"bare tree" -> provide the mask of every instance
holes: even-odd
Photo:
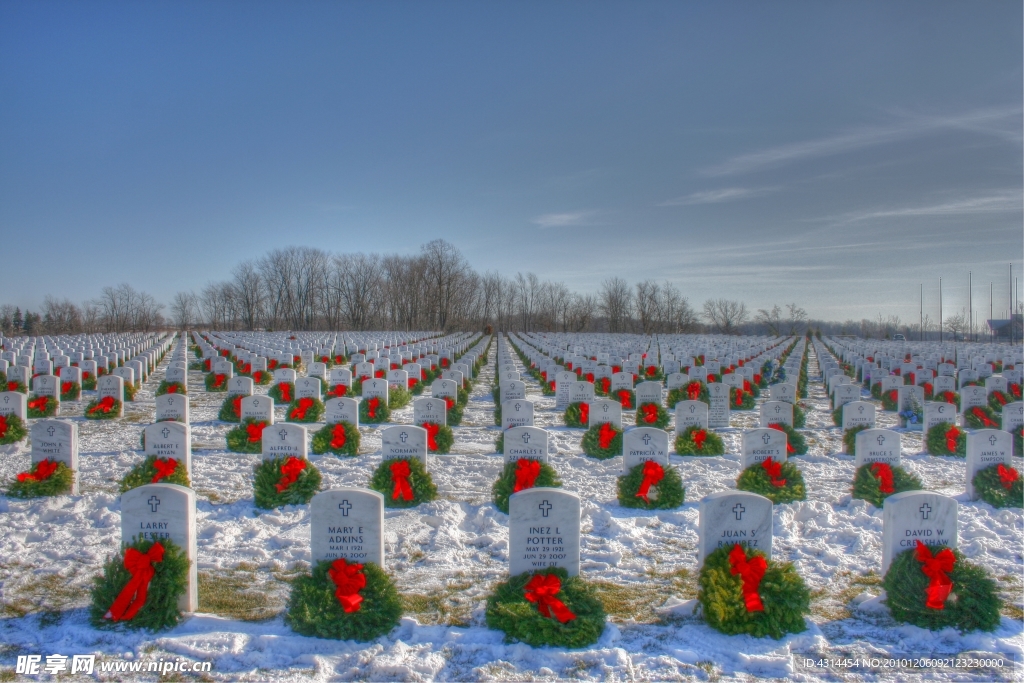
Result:
[[[624,279],[617,277],[613,277],[602,282],[601,289],[598,296],[598,308],[607,321],[610,333],[625,331],[630,317],[632,306],[632,291]]]
[[[259,326],[264,314],[264,303],[266,291],[260,275],[258,264],[250,259],[237,265],[232,272],[232,281],[235,305],[243,328],[249,330],[254,330]]]
[[[763,309],[759,309],[755,318],[755,322],[766,327],[771,334],[775,336],[779,336],[783,325],[782,316],[782,310],[776,303],[771,310]]]
[[[962,333],[966,331],[969,326],[969,316],[966,309],[962,309],[953,315],[946,318],[944,322],[945,326],[953,335],[953,341],[957,341]]]
[[[641,331],[645,336],[654,333],[662,317],[661,304],[662,295],[660,285],[651,279],[635,284],[635,298],[634,310],[639,320]]]
[[[48,294],[44,300],[42,311],[42,327],[48,334],[76,334],[82,332],[83,325],[81,309],[68,299],[59,300]]]
[[[806,323],[808,317],[805,309],[798,307],[796,303],[791,303],[786,306],[788,317],[787,316],[788,332],[789,335],[794,335],[800,333],[799,327]]]
[[[708,299],[703,306],[703,315],[717,332],[724,334],[739,334],[739,327],[748,319],[748,312],[745,304],[741,302],[721,298],[717,299]]]

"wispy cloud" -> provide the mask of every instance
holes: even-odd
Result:
[[[778,191],[781,187],[773,187],[751,188],[735,187],[712,190],[700,191],[688,195],[667,200],[658,204],[658,206],[675,206],[719,203],[731,201],[748,199]]]
[[[1014,212],[1021,212],[1024,198],[1020,190],[1012,189],[971,197],[965,197],[924,205],[862,210],[825,218],[826,220],[841,224],[845,224],[882,219],[928,217],[937,217]]]
[[[1021,107],[1013,106],[979,109],[953,116],[918,115],[893,112],[899,119],[891,125],[862,128],[829,137],[788,144],[738,156],[704,170],[705,175],[718,177],[752,172],[792,162],[840,154],[867,147],[892,143],[945,131],[957,130],[995,136],[1019,145],[1021,140],[1020,129]]]
[[[530,221],[542,229],[567,227],[586,224],[591,216],[597,212],[591,211],[574,211],[576,212],[552,213],[544,214],[535,218]]]

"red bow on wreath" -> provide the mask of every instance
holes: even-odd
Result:
[[[178,463],[177,459],[171,458],[164,459],[158,458],[153,462],[157,473],[153,477],[151,483],[155,483],[164,478],[171,476],[176,470]]]
[[[333,562],[331,567],[328,571],[328,575],[336,587],[335,596],[345,613],[350,613],[359,611],[363,597],[357,593],[366,586],[366,578],[363,572],[363,565],[358,563],[348,564],[345,558],[341,558]]]
[[[237,396],[232,399],[232,409],[235,416],[241,418],[241,403],[243,396]]]
[[[69,381],[61,383],[61,394],[65,394],[71,391],[73,383]]]
[[[290,417],[293,419],[300,420],[305,419],[307,412],[314,406],[314,399],[307,397],[299,399],[297,407],[293,409]]]
[[[456,403],[456,399],[449,397],[443,397],[446,405],[446,410],[451,410],[455,407]]]
[[[99,411],[109,414],[114,407],[115,398],[111,396],[106,396],[97,403],[97,405],[89,409],[89,413],[93,414]]]
[[[956,426],[951,426],[949,430],[946,431],[945,436],[947,448],[952,452],[956,452],[958,445],[958,440],[962,433]]]
[[[345,446],[346,440],[346,433],[344,424],[340,423],[334,425],[331,433],[332,439],[329,446],[333,449],[339,449]]]
[[[560,578],[554,574],[535,574],[524,588],[525,597],[527,601],[537,604],[538,610],[542,616],[556,619],[563,624],[576,618],[575,614],[561,601],[555,597],[561,588]]]
[[[427,431],[428,449],[435,452],[438,448],[436,440],[436,437],[439,432],[440,425],[436,423],[426,422],[421,426]]]
[[[5,436],[8,429],[8,425],[6,416],[0,414],[0,438],[3,438]]]
[[[999,476],[1001,485],[1007,490],[1011,489],[1013,483],[1019,479],[1019,474],[1017,470],[1011,467],[1007,468],[1004,464],[1000,463],[997,468],[997,472]]]
[[[217,388],[221,387],[226,379],[226,374],[215,374],[213,379],[212,386],[213,388]]]
[[[991,419],[978,407],[974,407],[972,410],[972,414],[979,419],[980,419],[985,427],[995,427],[996,423]]]
[[[921,572],[931,580],[926,590],[926,607],[938,610],[944,609],[944,604],[952,590],[954,584],[948,574],[953,570],[955,562],[955,556],[949,548],[943,548],[933,555],[927,546],[917,539],[916,544],[916,559],[922,563]]]
[[[589,404],[584,402],[585,403],[580,403],[580,421],[583,425],[587,425],[589,422]]]
[[[49,397],[45,396],[41,396],[27,403],[29,409],[37,410],[41,412],[45,412],[47,408],[48,399]]]
[[[699,382],[693,382],[688,385],[686,390],[689,400],[698,400],[700,395],[700,391],[701,387]]]
[[[943,401],[947,403],[951,403],[951,404],[955,403],[955,395],[953,391],[949,391],[942,392]]]
[[[390,465],[394,485],[392,498],[396,500],[401,498],[406,501],[413,500],[414,496],[412,488],[409,479],[411,472],[408,462],[404,460],[398,460]]]
[[[284,491],[292,485],[297,479],[299,475],[307,466],[305,459],[301,459],[290,455],[281,468],[281,477],[275,487],[279,494]]]
[[[133,548],[128,548],[125,553],[124,566],[131,575],[131,578],[119,594],[103,618],[114,621],[124,621],[131,620],[145,604],[149,585],[155,574],[153,564],[163,562],[164,548],[160,543],[156,541],[145,554]]]
[[[516,481],[515,481],[513,493],[528,489],[533,488],[541,470],[541,465],[540,461],[531,459],[520,458],[517,462],[515,474]]]
[[[291,388],[289,384],[283,382],[278,385],[279,387],[281,398],[283,402],[291,402]]]
[[[735,406],[742,406],[743,397],[744,393],[742,389],[736,389],[736,395]]]
[[[256,422],[258,423],[253,423],[246,426],[248,441],[254,443],[260,441],[262,438],[262,431],[267,426],[267,422]]]
[[[35,472],[28,472],[20,473],[16,476],[19,482],[30,481],[42,481],[50,477],[56,470],[58,466],[58,462],[45,459],[37,462]]]
[[[759,585],[767,569],[767,563],[764,557],[758,556],[748,559],[745,551],[740,544],[735,544],[729,555],[730,569],[731,573],[741,578],[743,595],[746,611],[751,612],[759,612],[764,611],[762,600],[758,592]]]
[[[769,478],[772,485],[776,487],[782,487],[786,485],[786,479],[780,479],[782,467],[782,463],[775,461],[770,457],[762,462],[762,466]]]
[[[646,504],[650,503],[648,496],[651,487],[657,485],[664,477],[664,469],[660,464],[654,461],[645,461],[643,469],[643,479],[635,496],[642,498]]]
[[[871,469],[872,473],[879,481],[879,492],[887,494],[895,493],[894,485],[893,472],[889,464],[881,462],[873,462]]]
[[[625,408],[631,408],[631,400],[630,391],[626,390],[619,390],[618,395],[621,405]]]
[[[1008,402],[1007,398],[1003,392],[999,391],[996,391],[992,393],[995,396],[996,400],[1001,406],[1005,406]]]
[[[606,449],[610,447],[612,441],[617,434],[615,428],[609,423],[602,423],[600,427],[598,435],[599,443],[599,447],[602,449]]]
[[[345,384],[337,384],[329,389],[329,395],[337,397],[341,397],[346,395],[348,388]]]
[[[708,435],[706,430],[702,429],[698,429],[698,430],[692,433],[691,437],[695,445],[698,450],[702,450],[704,442],[706,441]]]
[[[376,419],[376,412],[380,405],[380,401],[379,397],[373,397],[367,400],[367,409],[368,417],[372,419]]]
[[[169,394],[173,394],[177,393],[178,385],[175,383],[171,383],[167,388],[167,393]]]
[[[643,414],[641,419],[648,424],[652,424],[656,422],[658,418],[658,409],[656,404],[642,404],[641,409]]]

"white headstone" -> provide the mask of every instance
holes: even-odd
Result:
[[[869,428],[874,428],[876,417],[876,409],[874,404],[866,401],[854,401],[843,405],[842,410],[842,430],[846,430],[865,425]]]
[[[794,425],[793,411],[794,405],[790,403],[781,401],[767,401],[760,406],[760,426],[766,428],[772,424],[785,424],[791,427],[795,426]]]
[[[294,457],[306,459],[308,455],[308,436],[306,427],[300,425],[284,423],[265,428],[262,437],[262,458],[267,459]]]
[[[384,568],[383,518],[384,496],[376,491],[359,488],[339,488],[320,492],[310,500],[310,528],[312,561],[343,559],[355,563],[373,562]]]
[[[1002,430],[988,429],[983,429],[967,434],[966,476],[965,490],[970,500],[975,500],[979,497],[974,487],[973,480],[978,471],[1000,464],[1008,466],[1011,464],[1011,457],[1013,442],[1011,433]]]
[[[697,426],[706,430],[709,428],[709,409],[706,403],[699,401],[691,401],[687,400],[678,402],[675,407],[675,429],[677,434],[682,434],[687,429],[692,426]]]
[[[512,494],[509,499],[509,570],[511,577],[552,567],[562,567],[571,576],[579,575],[580,551],[580,498],[575,494],[556,488],[536,487]]]
[[[189,401],[187,395],[181,394],[165,394],[155,398],[156,414],[156,421],[171,420],[184,423],[189,423]]]
[[[427,467],[427,434],[426,429],[416,426],[401,425],[388,427],[382,430],[381,436],[382,440],[382,460],[397,459],[406,459],[419,458]]]
[[[712,383],[707,386],[710,398],[709,415],[709,427],[728,427],[730,417],[729,394],[729,387],[721,383]]]
[[[426,423],[433,423],[439,425],[447,425],[447,409],[445,400],[441,398],[426,397],[416,399],[413,403],[413,424],[420,426]]]
[[[665,467],[669,467],[669,436],[666,431],[651,427],[635,427],[624,432],[623,439],[623,474],[628,473],[632,468],[649,460],[654,461]]]
[[[503,442],[503,456],[507,462],[514,462],[522,458],[538,460],[542,462],[548,462],[548,433],[543,429],[531,426],[519,426],[510,428],[504,433]]]
[[[44,460],[62,463],[74,473],[71,495],[77,495],[79,491],[79,457],[78,428],[77,424],[66,420],[50,419],[41,419],[33,424],[30,429],[31,461],[34,464]]]
[[[502,429],[507,430],[513,427],[532,426],[534,423],[534,406],[531,401],[523,400],[508,400],[502,404]]]
[[[894,466],[899,466],[901,461],[901,441],[899,433],[886,429],[867,429],[858,433],[855,438],[855,464],[858,468],[868,463],[881,462]]]
[[[707,556],[722,546],[730,547],[736,544],[762,551],[770,558],[772,554],[773,520],[773,505],[770,499],[748,492],[727,490],[711,494],[702,499],[699,506],[698,553],[698,566],[702,566]]]
[[[620,429],[622,424],[622,405],[617,401],[605,399],[599,399],[590,402],[589,407],[589,427],[598,426],[605,423],[609,423]]]
[[[157,422],[144,428],[145,446],[144,455],[162,458],[172,458],[183,464],[190,477],[192,476],[191,455],[191,437],[189,425],[176,422]]]
[[[943,546],[957,548],[957,503],[955,499],[928,491],[906,491],[888,496],[883,503],[883,543],[882,574],[887,571],[893,559],[902,552],[915,549],[917,540],[930,547],[933,553]]]
[[[358,414],[358,403],[355,399],[343,397],[329,399],[325,404],[325,422],[328,424],[335,424],[343,422],[347,422],[356,427],[359,427]]]
[[[743,431],[742,441],[741,467],[745,469],[753,465],[757,465],[771,457],[776,462],[785,462],[787,458],[787,448],[788,438],[785,432],[778,430],[766,428],[757,428]]]

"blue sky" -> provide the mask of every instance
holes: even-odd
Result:
[[[126,281],[167,301],[174,292],[226,277],[235,263],[281,245],[302,244],[333,250],[409,252],[436,236],[455,242],[478,270],[528,271],[588,290],[610,275],[673,280],[696,304],[713,295],[741,299],[754,309],[795,300],[817,318],[844,319],[894,313],[916,321],[919,282],[935,318],[938,277],[942,276],[946,312],[967,304],[967,272],[975,272],[975,307],[988,308],[988,281],[996,282],[996,310],[1006,307],[1008,263],[1021,275],[1024,241],[1022,202],[1022,11],[1020,2],[928,2],[518,2],[514,3],[430,2],[9,2],[0,4],[0,204],[5,302],[36,307],[47,292],[84,301],[108,284]]]

